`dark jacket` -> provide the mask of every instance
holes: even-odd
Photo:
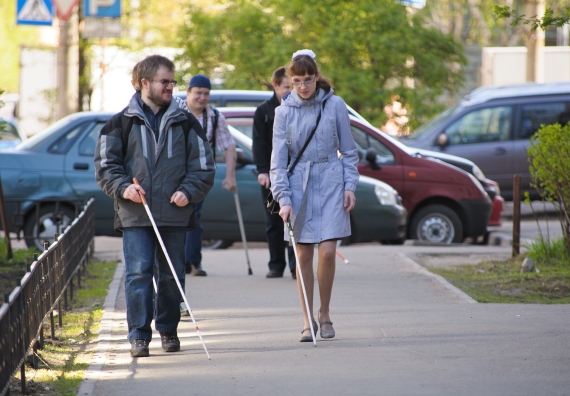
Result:
[[[254,161],[258,172],[261,173],[269,174],[272,149],[273,127],[275,114],[275,110],[280,104],[275,92],[273,97],[257,107],[254,117],[253,133],[252,138],[252,146]]]
[[[97,183],[106,194],[115,200],[115,228],[119,230],[126,227],[152,226],[142,204],[123,199],[123,192],[132,182],[132,178],[136,176],[146,193],[145,196],[157,226],[189,226],[193,217],[194,204],[202,200],[213,186],[215,170],[212,154],[203,131],[195,117],[179,108],[175,101],[171,102],[160,122],[158,143],[137,99],[138,92],[131,100],[124,114],[133,119],[128,136],[127,147],[123,152],[123,142],[121,112],[110,119],[102,129],[97,144],[94,160]],[[181,191],[186,195],[190,203],[183,208],[169,202],[175,191]],[[190,130],[184,134],[183,125]]]

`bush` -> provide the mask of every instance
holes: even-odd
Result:
[[[570,125],[562,126],[557,124],[542,126],[532,138],[528,150],[531,175],[534,181],[533,187],[537,188],[544,199],[553,203],[558,213],[563,235],[565,250],[570,253],[570,138]]]

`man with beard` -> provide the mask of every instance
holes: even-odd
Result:
[[[178,107],[172,99],[172,90],[175,85],[173,63],[165,57],[152,55],[139,62],[133,71],[134,87],[138,89],[125,109],[111,118],[101,130],[94,158],[97,182],[104,192],[115,200],[115,228],[123,233],[123,247],[126,267],[125,286],[129,339],[132,357],[149,356],[149,343],[152,338],[151,322],[155,313],[155,328],[160,333],[163,351],[175,352],[180,350],[177,328],[180,318],[179,306],[181,298],[176,282],[141,201],[140,194],[145,196],[178,278],[183,285],[185,269],[184,245],[187,230],[194,225],[194,205],[202,200],[213,185],[215,170],[213,158],[205,134],[194,116]],[[157,296],[153,299],[153,273],[157,279]],[[139,180],[140,185],[133,184],[133,176]]]

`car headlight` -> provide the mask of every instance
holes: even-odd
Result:
[[[374,191],[379,201],[383,205],[399,205],[398,196],[396,190],[392,189],[388,189],[381,185],[375,185]]]
[[[478,180],[480,180],[484,181],[486,178],[486,177],[482,171],[477,165],[473,165],[473,170],[472,168],[473,174]]]

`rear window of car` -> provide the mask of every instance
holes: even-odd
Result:
[[[56,142],[51,145],[48,150],[51,153],[59,154],[63,154],[67,152],[73,143],[74,143],[83,127],[83,125],[79,125],[63,135],[56,140]]]
[[[549,125],[557,123],[564,123],[570,112],[570,104],[566,102],[553,102],[549,103],[526,104],[521,106],[521,125],[518,130],[517,137],[519,139],[528,139],[538,131],[541,127],[541,125]]]

